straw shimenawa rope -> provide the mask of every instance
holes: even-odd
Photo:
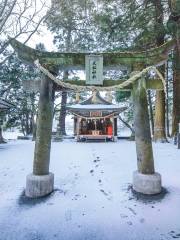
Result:
[[[58,85],[62,87],[62,88],[69,89],[73,90],[77,92],[86,91],[117,91],[126,87],[133,83],[144,76],[149,72],[153,70],[154,71],[155,71],[158,76],[162,82],[162,83],[164,87],[164,92],[166,89],[166,83],[164,78],[162,75],[155,66],[151,66],[144,69],[140,72],[136,73],[131,77],[127,80],[120,84],[119,84],[112,86],[105,87],[103,86],[80,86],[75,84],[71,84],[63,81],[57,78],[52,74],[45,68],[39,63],[39,60],[37,60],[34,62],[38,69],[46,75],[53,81]]]

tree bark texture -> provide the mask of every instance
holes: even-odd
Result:
[[[59,118],[59,133],[57,134],[61,135],[59,136],[66,135],[66,126],[65,122],[66,116],[66,111],[67,95],[67,91],[62,91],[61,106]]]
[[[156,91],[155,113],[155,117],[154,136],[154,141],[167,142],[166,135],[165,116],[165,93],[163,90],[159,91],[160,90]],[[157,33],[156,40],[157,46],[164,44],[164,35],[165,37],[164,25],[163,21],[164,17],[164,13],[162,4],[161,0],[154,1],[156,22]],[[159,69],[161,71],[162,75],[165,75],[165,68],[164,66]]]
[[[0,125],[0,143],[5,143],[2,133],[2,127]]]
[[[159,141],[160,142],[167,142],[165,130],[166,129],[165,124],[165,95],[164,91],[160,90],[157,90],[156,93],[155,111],[155,121],[154,134],[154,138],[153,138],[155,142]]]
[[[177,136],[177,141],[178,149],[180,149],[180,133],[178,133]]]
[[[59,126],[57,135],[60,136],[66,135],[66,126],[65,122],[66,116],[66,112],[67,96],[67,91],[62,91],[61,106],[59,118]],[[68,78],[68,71],[65,71],[64,74],[63,78],[66,79]]]
[[[150,119],[151,125],[152,135],[154,135],[154,118],[153,109],[151,96],[151,92],[152,91],[148,90],[148,99],[149,109]]]
[[[173,77],[173,111],[172,128],[172,136],[174,136],[178,134],[178,123],[180,123],[180,56],[177,47],[176,47],[174,51],[174,56]]]
[[[169,120],[169,64],[167,60],[166,69],[166,132],[168,137],[170,137],[170,133]]]
[[[41,81],[41,85],[39,103],[38,116],[37,123],[36,140],[34,158],[33,174],[36,175],[45,175],[49,173],[50,153],[51,145],[52,123],[53,118],[54,96],[53,82],[46,76],[43,75],[43,77]]]

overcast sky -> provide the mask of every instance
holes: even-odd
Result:
[[[41,33],[39,34],[34,34],[32,38],[31,38],[27,44],[29,46],[33,48],[35,48],[36,44],[41,43],[43,43],[44,44],[47,51],[55,51],[56,49],[53,43],[53,35],[49,30],[48,31],[46,27],[42,27],[41,29]]]
[[[55,46],[53,44],[53,34],[49,31],[45,25],[43,25],[39,27],[40,34],[36,33],[33,35],[26,45],[31,46],[29,47],[35,48],[36,46],[36,44],[43,43],[48,51],[51,51],[56,50]],[[36,0],[36,4],[38,5],[39,9],[43,2],[47,3],[46,4],[46,5],[40,13],[40,15],[38,15],[40,18],[45,15],[48,9],[50,8],[51,4],[51,0],[43,0],[41,3],[41,0]],[[17,39],[22,42],[23,42],[24,38],[23,34],[21,37]],[[29,14],[32,14],[34,10],[32,7],[29,11]]]

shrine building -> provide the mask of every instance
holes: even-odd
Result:
[[[67,107],[67,110],[74,115],[74,134],[77,140],[78,141],[97,140],[112,141],[116,141],[117,137],[117,120],[119,113],[123,112],[127,107],[121,107],[110,102],[106,100],[100,96],[99,92],[95,92],[90,98],[84,101],[79,104],[75,104]]]

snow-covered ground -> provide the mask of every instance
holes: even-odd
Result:
[[[24,135],[15,129],[14,129],[12,130],[11,130],[3,132],[3,138],[6,140],[14,140],[18,138],[18,136],[22,136]]]
[[[154,150],[156,170],[162,174],[163,185],[165,189],[162,194],[155,197],[147,198],[140,195],[133,194],[131,190],[132,173],[136,168],[136,159],[135,146],[134,142],[120,140],[116,143],[78,143],[69,140],[59,143],[52,142],[51,163],[51,170],[55,175],[55,192],[45,198],[34,200],[30,200],[25,197],[23,192],[25,184],[26,175],[32,171],[32,166],[34,143],[30,141],[10,141],[8,144],[0,145],[0,240],[52,240],[56,239],[61,240],[163,240],[167,239],[180,238],[180,150],[171,144],[154,144]]]

